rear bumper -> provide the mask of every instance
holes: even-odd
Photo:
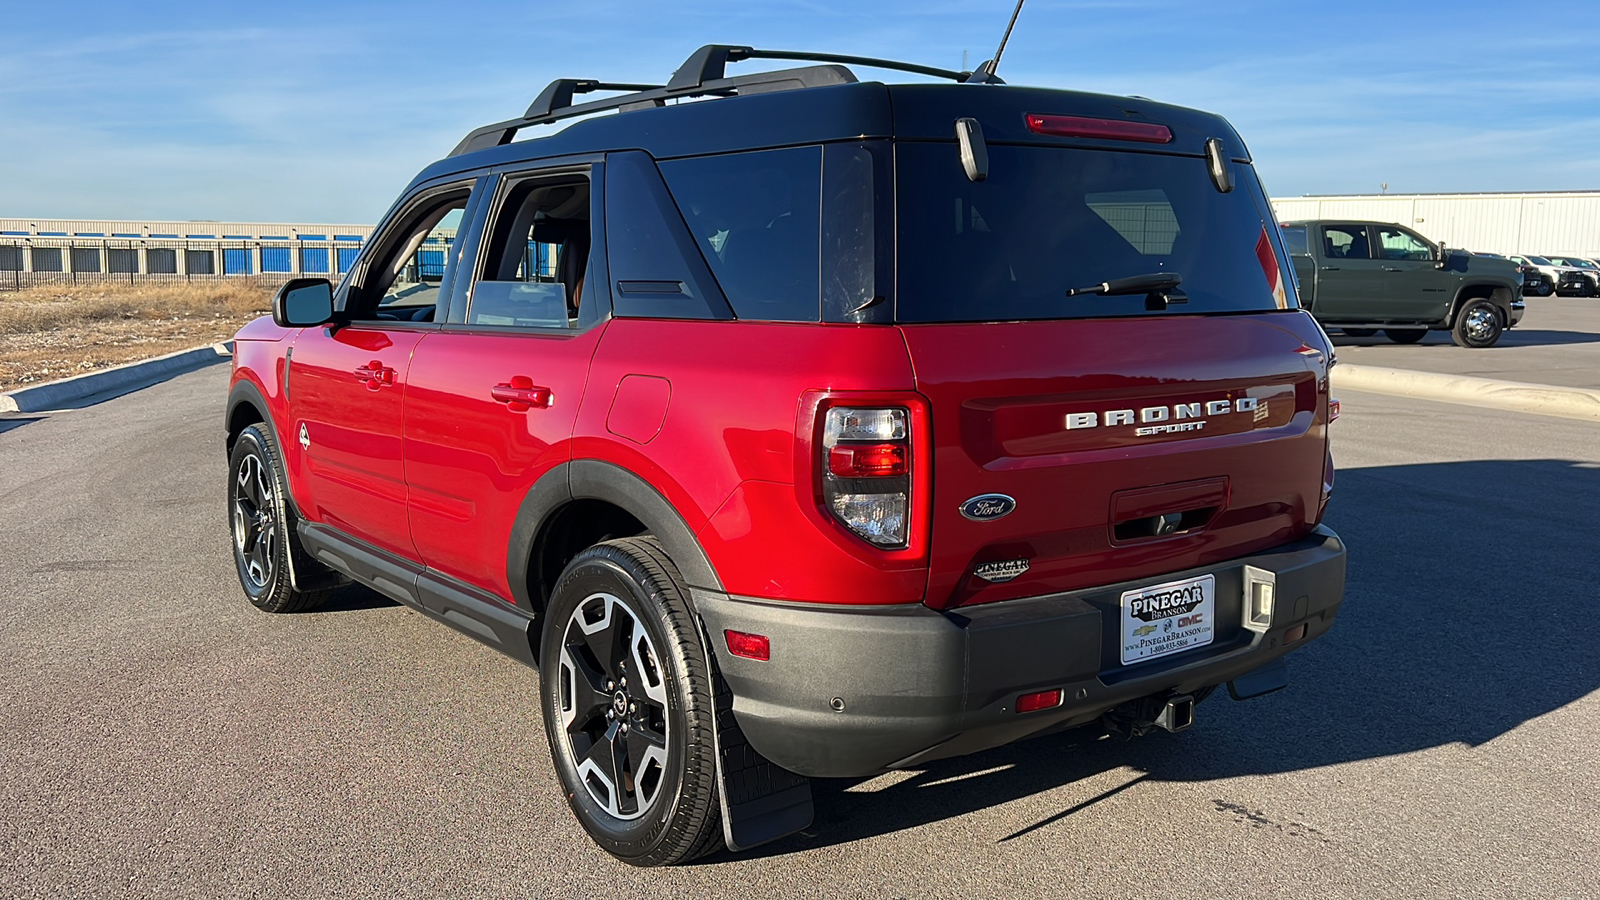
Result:
[[[1029,736],[1094,721],[1104,712],[1128,701],[1171,692],[1184,693],[1233,680],[1316,638],[1331,626],[1343,596],[1346,549],[1333,531],[1321,526],[1304,540],[1216,565],[1128,583],[941,612],[918,605],[843,609],[753,600],[695,590],[694,603],[705,624],[723,674],[734,695],[733,711],[750,744],[770,761],[799,774],[816,777],[852,777],[983,750]],[[1212,645],[1133,665],[1120,666],[1118,603],[1125,590],[1207,573],[1216,575],[1217,638]],[[1276,572],[1278,608],[1270,628],[1259,634],[1236,625],[1242,618],[1243,566]],[[757,661],[729,655],[723,634],[728,629],[769,636],[771,660]],[[1023,714],[1013,712],[1018,694],[1062,688],[1062,706]],[[1305,637],[1286,648],[1283,634],[1305,623]]]

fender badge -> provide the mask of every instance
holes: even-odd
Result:
[[[992,583],[1001,583],[1010,581],[1030,570],[1030,562],[1026,559],[995,561],[981,564],[974,569],[974,574]]]
[[[963,503],[960,509],[962,516],[977,521],[986,521],[1000,518],[1015,510],[1017,503],[1012,497],[1002,494],[987,494],[974,497]]]
[[[308,449],[311,442],[306,424],[302,423],[299,432],[299,436],[298,440],[303,449]]]

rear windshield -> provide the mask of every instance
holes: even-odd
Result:
[[[907,143],[896,146],[898,268],[897,317],[902,322],[992,321],[1271,310],[1285,303],[1274,295],[1274,285],[1287,278],[1269,241],[1262,245],[1270,220],[1262,212],[1259,189],[1248,166],[1234,164],[1239,187],[1225,195],[1214,187],[1203,159],[1147,153],[990,144],[988,179],[974,183],[966,178],[954,143]],[[1162,273],[1179,273],[1187,302],[1162,312],[1149,310],[1144,296],[1067,295],[1068,291],[1115,279]]]

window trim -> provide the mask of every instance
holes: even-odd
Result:
[[[372,232],[372,238],[361,245],[358,257],[341,279],[335,291],[334,308],[341,316],[348,312],[351,297],[366,282],[373,261],[391,249],[398,230],[418,209],[440,195],[466,189],[468,195],[462,218],[463,227],[470,222],[481,199],[487,178],[481,171],[455,174],[430,181],[402,195]],[[451,305],[446,301],[452,294],[462,239],[459,228],[457,238],[446,253],[444,274],[440,286],[440,301],[447,313]],[[440,323],[436,306],[435,322],[415,322],[381,319],[349,319],[348,324],[360,323],[362,327],[395,328],[399,330],[438,330]],[[330,269],[336,267],[337,261],[330,253]]]
[[[605,255],[604,187],[604,160],[601,154],[574,157],[563,157],[515,166],[495,167],[490,176],[494,182],[484,194],[485,201],[478,208],[471,224],[471,246],[463,250],[457,270],[469,272],[466,278],[456,277],[448,314],[442,325],[444,331],[502,334],[568,336],[582,334],[607,322],[614,315]],[[597,302],[601,304],[600,314],[594,319],[575,328],[559,327],[487,325],[468,323],[472,295],[487,262],[490,241],[485,239],[499,221],[511,192],[527,181],[566,177],[580,175],[588,181],[590,193],[591,242],[583,303]],[[471,260],[469,268],[464,268],[469,252]]]

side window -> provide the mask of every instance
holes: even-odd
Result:
[[[512,182],[492,215],[484,264],[472,289],[467,315],[467,324],[490,326],[542,328],[576,328],[599,319],[599,304],[583,302],[590,273],[592,239],[591,186],[587,175],[567,174]]]
[[[1430,246],[1409,232],[1394,227],[1381,227],[1377,229],[1380,243],[1380,258],[1387,260],[1401,260],[1426,261],[1432,258],[1432,250]]]
[[[1324,256],[1336,259],[1370,259],[1371,255],[1365,225],[1329,225],[1323,227],[1323,248]]]
[[[353,319],[431,322],[435,320],[443,280],[470,192],[467,187],[429,196],[402,216],[376,240],[378,247],[373,261],[366,270],[356,306],[350,310]]]
[[[661,172],[700,249],[739,319],[774,321],[818,321],[820,317],[820,250],[822,151],[821,146],[724,154],[659,163]]]

